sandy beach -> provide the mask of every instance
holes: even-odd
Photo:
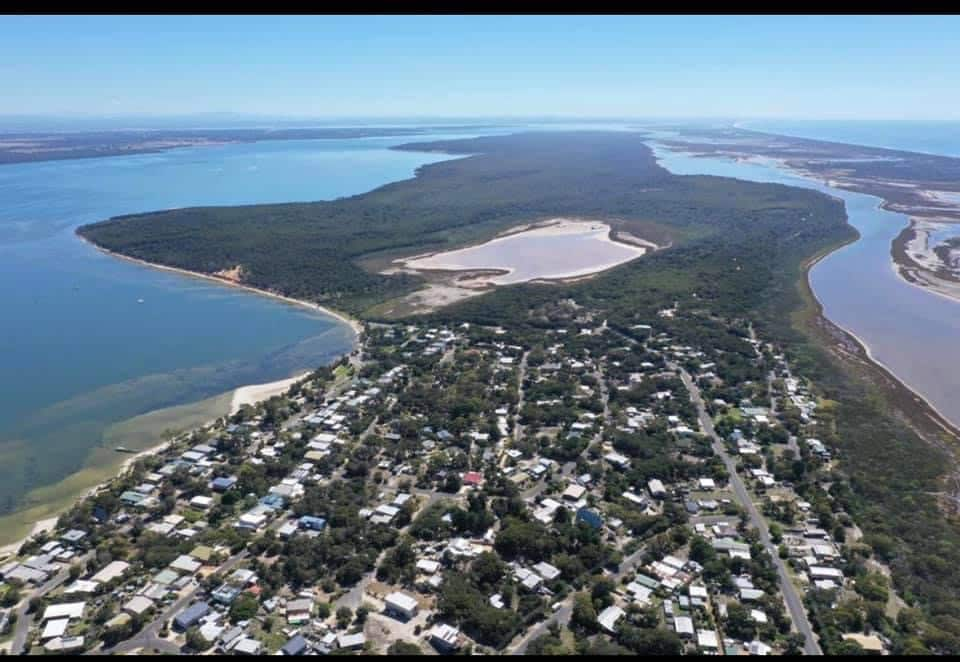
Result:
[[[56,517],[46,518],[35,523],[29,534],[19,541],[0,547],[0,560],[7,555],[15,553],[23,543],[33,536],[43,532],[52,530],[55,526],[58,518]]]
[[[293,384],[303,379],[311,372],[305,371],[299,375],[289,378],[268,383],[240,387],[234,391],[230,411],[231,415],[235,413],[244,405],[253,405],[259,402],[281,394],[288,390]]]

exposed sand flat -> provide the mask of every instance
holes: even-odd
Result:
[[[558,218],[542,223],[514,228],[484,243],[450,251],[415,256],[396,261],[408,269],[419,271],[476,271],[497,272],[471,280],[471,284],[509,285],[534,280],[552,280],[579,277],[608,269],[643,255],[657,246],[631,236],[630,244],[612,239],[609,225],[599,221]]]
[[[290,386],[306,377],[310,373],[307,371],[297,376],[264,384],[243,386],[235,390],[233,396],[230,413],[234,414],[244,405],[253,405],[259,402],[281,394],[288,390]]]
[[[59,517],[50,517],[36,522],[28,535],[23,539],[13,543],[0,547],[0,558],[6,555],[16,553],[20,546],[31,537],[40,533],[54,529],[57,521]]]
[[[42,531],[51,531],[56,525],[60,513],[71,505],[96,493],[111,484],[117,477],[122,475],[139,459],[162,452],[170,445],[171,440],[153,443],[134,454],[122,456],[114,452],[113,445],[118,442],[125,442],[128,432],[118,431],[116,438],[111,438],[104,448],[94,450],[104,456],[94,460],[96,471],[86,468],[62,481],[63,486],[70,482],[69,493],[62,503],[46,503],[38,494],[42,492],[56,490],[61,484],[45,487],[31,493],[40,503],[34,507],[44,513],[57,512],[55,516],[37,520],[27,534],[14,542],[0,547],[0,557],[15,553],[23,543]],[[309,375],[309,370],[299,375],[264,384],[254,384],[238,388],[197,403],[191,403],[147,413],[119,424],[124,425],[158,416],[166,416],[153,427],[157,428],[157,441],[166,436],[166,432],[159,434],[159,429],[179,428],[190,429],[209,425],[227,412],[222,401],[230,396],[230,414],[236,413],[244,404],[254,404],[285,392],[291,385]],[[105,476],[91,483],[86,483],[86,473],[93,475],[103,473],[103,466],[110,466]],[[170,415],[177,420],[187,416],[190,422],[183,421],[179,424],[170,424]],[[14,526],[14,516],[5,516],[4,524]],[[111,463],[121,457],[125,458],[117,467]],[[185,410],[196,408],[204,410],[191,413]],[[135,440],[133,447],[137,447],[143,440]],[[21,515],[29,518],[29,511]]]

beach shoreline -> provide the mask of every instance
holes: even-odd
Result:
[[[254,405],[286,392],[293,385],[304,380],[310,375],[310,371],[303,371],[297,375],[272,382],[241,386],[214,397],[218,398],[230,394],[229,410],[226,415],[233,415],[244,405]],[[182,435],[193,430],[211,425],[224,415],[217,415],[198,426],[193,425],[178,431],[172,438],[134,453],[124,460],[109,477],[87,488],[74,499],[72,503],[77,503],[86,499],[109,487],[112,482],[121,477],[140,459],[163,452]],[[7,555],[14,554],[25,543],[37,535],[54,529],[63,510],[55,515],[34,522],[32,529],[22,539],[0,546],[0,559]],[[154,412],[148,412],[141,416],[146,416]]]
[[[122,254],[100,246],[74,231],[75,236],[83,242],[103,254],[131,262],[142,266],[200,279],[226,286],[240,289],[263,296],[308,309],[336,319],[348,325],[354,333],[353,343],[355,344],[363,329],[362,323],[357,319],[346,314],[309,301],[298,299],[260,288],[237,282],[228,278],[156,263]]]
[[[356,347],[363,327],[360,321],[347,315],[313,303],[293,298],[219,277],[154,263],[120,254],[102,247],[75,233],[79,239],[103,254],[133,262],[141,266],[162,270],[214,282],[225,286],[236,287],[258,295],[265,296],[293,305],[300,306],[336,319],[349,326],[353,334],[351,346]],[[312,371],[306,370],[296,375],[272,382],[257,384],[243,385],[214,397],[222,397],[229,394],[231,398],[227,415],[232,415],[244,404],[253,405],[285,392],[294,384],[306,378]],[[107,478],[83,490],[71,503],[77,503],[104,489],[130,469],[137,460],[160,453],[172,444],[174,439],[168,440],[139,451],[129,457]],[[54,515],[35,521],[29,532],[20,539],[0,547],[0,558],[15,553],[25,543],[40,533],[54,529],[60,516],[69,506]],[[192,425],[186,430],[182,430],[176,435],[211,424],[222,416],[215,416],[202,425]],[[82,471],[85,467],[80,468],[63,479],[66,480]],[[155,412],[146,412],[143,417]]]
[[[242,406],[247,405],[255,406],[257,403],[268,400],[273,397],[284,393],[292,386],[308,377],[312,371],[304,371],[295,376],[267,383],[242,386],[233,391],[230,409],[230,416],[238,412]]]

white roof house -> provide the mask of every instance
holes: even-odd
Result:
[[[626,590],[632,595],[634,601],[644,605],[648,603],[653,592],[649,587],[643,586],[635,582],[631,582],[626,586]]]
[[[557,578],[562,573],[559,569],[546,562],[541,562],[533,566],[533,569],[542,577],[547,581],[551,581]]]
[[[64,590],[64,594],[70,595],[71,594],[86,594],[93,593],[99,585],[98,582],[90,580],[78,579]]]
[[[247,655],[257,655],[261,649],[261,643],[255,639],[247,637],[242,637],[233,647],[234,652]]]
[[[414,616],[417,612],[418,604],[415,598],[402,592],[396,591],[385,597],[385,605],[388,611],[394,612],[408,618]]]
[[[52,619],[48,621],[41,635],[41,640],[45,640],[61,636],[65,633],[69,623],[70,618],[61,618],[57,619]]]
[[[44,644],[44,649],[48,652],[66,652],[82,648],[84,644],[84,636],[75,636],[73,637],[57,637],[52,639]]]
[[[772,647],[763,642],[757,640],[753,640],[747,645],[747,649],[750,654],[753,655],[763,656],[768,655],[772,652]]]
[[[123,605],[123,610],[134,615],[141,615],[153,607],[154,603],[151,599],[142,595],[136,595]]]
[[[678,635],[692,637],[695,632],[693,622],[691,618],[687,616],[674,616],[674,629]]]
[[[836,568],[821,566],[813,566],[809,568],[809,575],[816,579],[829,579],[842,581],[843,577],[843,572]]]
[[[697,633],[698,646],[705,648],[718,649],[719,647],[718,639],[716,631],[712,630],[702,630]]]
[[[362,647],[366,641],[365,635],[362,633],[350,634],[339,634],[337,637],[337,642],[340,648],[349,649]]]
[[[686,562],[674,556],[670,555],[665,555],[661,561],[664,564],[673,568],[677,570],[682,570]]]
[[[752,588],[744,588],[740,590],[740,599],[743,601],[759,600],[761,598],[765,595],[763,591],[758,589]]]
[[[98,582],[106,583],[123,575],[129,567],[129,563],[120,560],[111,562],[94,575],[90,580]]]
[[[439,648],[447,650],[452,650],[458,648],[460,644],[460,633],[459,629],[448,624],[438,624],[430,630],[429,635],[431,642]]]
[[[611,605],[603,610],[598,616],[598,622],[605,631],[612,633],[614,633],[616,624],[626,613],[619,607],[615,605]]]
[[[64,603],[48,606],[44,612],[42,620],[67,618],[68,619],[74,618],[77,619],[82,618],[86,603],[84,602],[76,602],[72,603]]]
[[[433,574],[440,568],[440,564],[438,561],[425,559],[421,559],[416,562],[416,569],[427,574]]]
[[[190,574],[197,572],[202,566],[202,562],[198,561],[187,555],[182,555],[169,564],[169,567]]]

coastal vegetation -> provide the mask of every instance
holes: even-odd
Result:
[[[378,305],[413,291],[423,282],[413,274],[384,275],[365,269],[361,261],[443,249],[490,236],[507,227],[562,215],[603,219],[616,229],[672,246],[579,283],[505,287],[432,313],[426,322],[508,325],[519,338],[537,339],[554,322],[559,301],[569,300],[602,314],[613,329],[636,336],[635,325],[652,323],[682,344],[725,347],[735,354],[750,328],[769,340],[817,384],[819,397],[832,403],[821,418],[819,438],[838,451],[839,461],[831,493],[863,533],[863,553],[888,565],[897,591],[911,607],[903,649],[960,653],[960,573],[960,527],[941,506],[951,460],[949,435],[905,389],[868,361],[856,344],[822,318],[804,277],[812,258],[855,238],[840,201],[808,190],[705,176],[675,176],[660,168],[640,135],[599,133],[544,133],[407,145],[403,149],[445,151],[470,157],[424,166],[415,179],[388,185],[363,195],[327,202],[223,208],[196,208],[120,217],[79,229],[80,234],[102,247],[136,258],[209,274],[242,266],[246,284],[373,318]],[[505,555],[537,533],[508,527],[497,545]],[[808,606],[829,650],[832,624],[824,607],[813,599]],[[476,611],[470,629],[492,635],[501,625]],[[674,308],[697,312],[675,321],[662,311]],[[451,614],[466,610],[452,595],[443,608]],[[826,511],[820,524],[834,532],[839,521]],[[624,439],[619,442],[624,451],[647,441]],[[719,319],[742,320],[737,334]],[[527,416],[559,416],[563,413],[530,411]]]

